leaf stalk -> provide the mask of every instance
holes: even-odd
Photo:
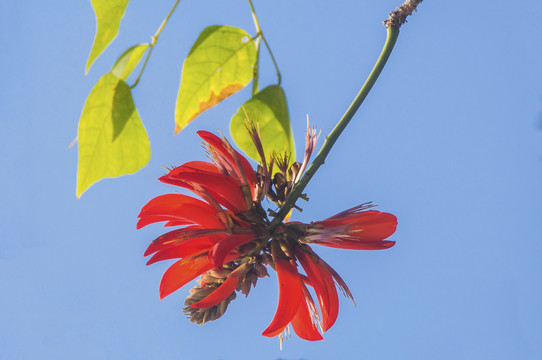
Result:
[[[141,77],[145,69],[150,56],[159,36],[176,8],[180,1],[181,0],[176,0],[173,6],[168,14],[161,24],[157,31],[156,32],[152,37],[151,43],[149,47],[149,50],[146,57],[142,67],[133,85],[130,86],[130,89],[133,89],[138,84]]]
[[[281,85],[281,74],[278,65],[270,47],[261,29],[255,10],[253,4],[251,0],[247,0],[250,6],[253,19],[256,31],[258,36],[260,36],[264,43],[269,53],[275,68],[277,75],[278,81],[278,85]],[[259,57],[259,51],[258,53],[258,59]]]

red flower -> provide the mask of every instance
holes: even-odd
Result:
[[[197,132],[206,143],[208,154],[213,162],[192,161],[170,170],[160,181],[187,189],[203,200],[180,194],[166,194],[150,200],[142,209],[139,215],[138,228],[157,222],[165,222],[165,226],[183,226],[159,237],[148,246],[145,256],[152,255],[147,264],[170,259],[178,259],[163,275],[160,286],[160,298],[167,296],[199,276],[199,285],[193,288],[185,303],[185,311],[193,322],[202,323],[219,318],[239,291],[247,295],[258,279],[267,275],[266,265],[276,269],[279,285],[279,299],[276,312],[271,322],[261,335],[272,337],[278,335],[282,342],[282,333],[290,323],[297,336],[307,340],[323,340],[321,333],[330,329],[338,317],[339,305],[337,286],[353,300],[352,294],[341,277],[311,249],[310,244],[357,250],[376,250],[391,248],[396,242],[385,240],[395,232],[397,220],[394,215],[372,210],[370,205],[364,204],[345,211],[327,219],[307,224],[296,222],[282,223],[274,229],[260,202],[267,196],[280,207],[301,176],[308,163],[317,138],[316,130],[308,131],[304,161],[290,166],[287,156],[273,158],[267,163],[257,130],[251,125],[250,134],[261,157],[261,164],[255,172],[244,157],[234,150],[226,140],[204,131]],[[311,287],[317,299],[318,308],[310,292]],[[273,173],[274,163],[279,168]]]
[[[315,321],[321,320],[321,330],[325,333],[337,320],[339,302],[335,282],[343,292],[353,300],[351,293],[343,279],[308,246],[303,244],[311,243],[347,249],[368,250],[375,250],[391,248],[396,242],[382,240],[394,234],[398,222],[394,215],[375,211],[362,211],[370,207],[366,205],[360,205],[322,221],[314,222],[309,225],[297,222],[288,223],[285,226],[296,233],[299,241],[272,245],[274,263],[279,281],[279,301],[276,313],[271,323],[262,335],[271,337],[282,333],[289,323],[297,335],[306,340],[322,340],[321,336],[317,329]],[[306,285],[312,287],[316,294],[320,309],[321,319],[316,311],[314,302],[307,289]],[[294,260],[298,260],[306,275],[299,274]],[[286,249],[288,256],[281,250]]]
[[[372,210],[366,211],[371,205],[367,204],[363,204],[342,212],[327,219],[311,223],[307,228],[307,235],[300,241],[304,243],[312,243],[330,247],[358,250],[377,250],[391,248],[395,243],[395,241],[383,241],[395,232],[397,224],[397,218],[392,214]]]
[[[255,218],[251,189],[255,189],[256,176],[247,160],[233,149],[227,142],[208,132],[200,131],[198,134],[208,143],[208,151],[214,163],[195,161],[184,164],[171,170],[168,174],[161,177],[160,181],[188,189],[206,201],[179,194],[167,194],[154,198],[143,207],[139,215],[138,228],[157,222],[166,221],[165,226],[186,226],[186,227],[168,232],[153,241],[146,251],[145,256],[153,254],[147,264],[170,259],[179,259],[163,275],[160,286],[160,299],[177,290],[195,278],[215,268],[220,268],[244,254],[241,246],[259,238],[257,228],[250,217]],[[223,301],[233,293],[250,269],[234,264],[238,271],[232,271],[219,281],[215,290],[191,307],[196,308],[213,306]]]

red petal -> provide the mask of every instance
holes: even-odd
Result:
[[[360,238],[367,241],[376,240],[381,240],[389,237],[396,231],[397,223],[397,219],[395,215],[388,213],[373,211],[369,211],[359,214],[358,214],[354,222],[355,226],[354,228],[364,230],[358,233]]]
[[[181,259],[168,268],[162,277],[159,291],[160,299],[162,299],[180,288],[201,274],[213,268],[213,265],[210,264],[207,256],[197,256],[199,257]]]
[[[319,263],[322,268],[331,275],[345,296],[349,297],[355,305],[355,303],[354,298],[347,285],[345,282],[335,270],[324,261],[320,258],[320,259]]]
[[[207,251],[214,245],[214,241],[209,237],[203,237],[181,243],[158,251],[151,257],[147,263],[149,265],[154,263],[160,261],[179,258],[190,257],[196,256],[202,253]]]
[[[295,249],[295,254],[308,276],[317,296],[322,315],[322,323],[323,331],[327,331],[335,322],[338,316],[339,302],[337,291],[331,274],[323,267],[313,260],[313,259],[306,251],[299,247]]]
[[[157,238],[149,245],[144,254],[145,257],[157,251],[167,247],[173,246],[189,238],[195,230],[201,230],[201,227],[196,226],[192,226],[186,228],[173,230],[166,233],[162,235]]]
[[[236,248],[251,241],[255,239],[257,235],[253,231],[248,233],[238,234],[231,235],[220,241],[216,243],[212,249],[209,253],[209,258],[211,263],[217,267],[222,267],[226,255]]]
[[[159,178],[160,181],[164,183],[181,187],[189,190],[193,192],[198,196],[198,190],[195,189],[193,185],[183,180],[172,178],[166,175]],[[241,211],[236,207],[226,198],[225,198],[211,189],[207,188],[205,190],[221,205],[235,213]],[[247,203],[243,203],[245,207]]]
[[[167,222],[164,226],[164,227],[168,226],[168,224],[172,223],[170,214],[166,216],[164,215],[160,216],[145,216],[141,217],[137,223],[136,228],[140,229],[147,225],[159,222]],[[176,222],[178,225],[175,226],[192,224],[192,223],[185,220],[178,220]]]
[[[193,224],[189,222],[184,220],[169,220],[171,221],[167,221],[164,225],[164,227],[171,227],[187,225],[191,224]]]
[[[314,244],[316,244],[328,247],[345,249],[356,250],[381,250],[390,248],[395,245],[395,241],[381,241],[367,242],[355,240],[342,240],[336,243],[330,242],[321,242],[315,241]]]
[[[200,256],[182,259],[178,261],[168,268],[162,277],[159,291],[160,299],[162,299],[180,288],[198,276],[210,270],[214,267],[209,261],[207,255],[202,255]],[[225,262],[231,261],[238,257],[238,254],[230,254],[226,257]]]
[[[310,311],[310,305],[315,306],[310,295],[305,287],[303,290],[305,298],[301,300],[299,306],[295,315],[291,322],[294,332],[300,337],[306,340],[312,341],[323,340],[322,336],[319,332],[314,321]]]
[[[263,336],[272,337],[281,333],[296,314],[302,299],[302,284],[295,266],[291,264],[288,260],[282,259],[277,259],[275,263],[279,285],[279,299],[277,309],[274,317],[271,323],[262,333]]]
[[[347,225],[349,226],[349,230],[362,230],[360,231],[355,231],[350,234],[363,241],[376,241],[385,239],[390,236],[395,232],[397,224],[397,219],[395,215],[377,211],[364,211],[364,212],[352,214],[343,218],[335,218],[324,220],[320,222],[315,222],[315,224],[321,223],[326,228]]]
[[[206,297],[199,301],[191,305],[192,308],[207,308],[218,304],[226,299],[236,290],[238,282],[238,276],[230,276],[214,291]]]
[[[184,175],[188,173],[198,173],[219,175],[223,177],[232,177],[228,175],[221,173],[219,169],[214,165],[210,163],[199,161],[192,161],[172,169],[169,173],[163,176],[165,178],[181,180],[184,180]]]
[[[227,236],[226,228],[222,231],[221,229],[206,229],[196,226],[192,226],[181,229],[174,230],[162,235],[156,239],[150,244],[145,253],[144,257],[163,249],[179,245],[179,244],[184,243],[203,237],[209,237],[213,244]]]
[[[187,168],[192,169],[196,171],[201,171],[219,174],[221,173],[217,166],[211,163],[202,161],[189,161],[191,162],[184,163],[181,167],[186,169]],[[168,175],[170,175],[174,174],[177,168],[173,168]]]
[[[237,152],[236,152],[240,160],[242,166],[247,178],[247,182],[251,190],[253,191],[255,190],[256,178],[255,172],[250,164],[247,159]]]
[[[160,219],[179,221],[185,221],[198,224],[208,228],[218,228],[223,227],[222,222],[217,219],[215,210],[207,203],[182,194],[166,194],[151,199],[142,209],[139,215],[140,219],[138,223],[138,229],[150,223],[158,221],[165,221]]]
[[[222,139],[211,133],[206,131],[198,131],[198,135],[205,141],[221,154],[222,156],[226,158],[231,165],[236,169],[236,164],[234,159],[232,155],[224,145]],[[256,177],[253,169],[248,160],[244,157],[238,152],[234,150],[239,159],[244,172],[246,176],[248,184],[252,190],[255,189]],[[241,177],[239,170],[237,170],[238,175]]]
[[[245,212],[248,208],[243,194],[239,184],[232,177],[227,175],[199,172],[185,172],[177,175],[176,179],[200,185],[206,190],[209,190],[217,194],[222,198],[226,199],[234,205],[238,209]]]
[[[230,175],[221,173],[221,172],[216,165],[210,163],[199,161],[191,161],[171,170],[168,174],[161,178],[161,181],[175,185],[187,188],[195,193],[199,195],[198,192],[186,178],[186,173],[203,174],[208,174],[215,175],[215,179],[226,179],[225,181],[235,184],[235,187],[240,187],[242,184]],[[216,200],[228,209],[238,212],[239,210],[231,205],[231,203],[227,200],[230,194],[225,195],[227,196],[217,194],[214,188],[207,188],[204,189]],[[244,200],[242,203],[247,204]]]
[[[242,185],[230,175],[220,173],[217,169],[210,171],[206,171],[201,167],[188,166],[184,164],[172,170],[166,175],[158,179],[163,182],[183,187],[197,193],[197,189],[194,189],[193,183],[203,187],[208,192],[216,194],[216,200],[225,199],[229,202],[233,203],[237,209],[244,211],[247,209],[245,199],[240,187]],[[223,205],[227,207],[224,203]]]

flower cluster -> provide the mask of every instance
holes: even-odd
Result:
[[[200,199],[177,193],[163,195],[150,200],[142,209],[139,215],[138,228],[157,222],[165,222],[166,227],[179,227],[157,238],[147,249],[145,256],[151,255],[147,265],[163,260],[178,259],[163,275],[160,286],[160,298],[167,296],[198,277],[197,284],[186,299],[184,311],[192,321],[201,324],[221,317],[238,292],[248,295],[259,279],[268,275],[268,266],[276,271],[279,284],[279,298],[276,312],[271,322],[262,335],[271,337],[279,335],[281,341],[283,332],[289,324],[298,336],[307,340],[322,340],[322,334],[334,324],[338,316],[339,302],[336,285],[353,300],[351,293],[342,278],[312,250],[312,244],[346,249],[375,250],[390,248],[396,242],[385,240],[394,233],[397,223],[395,215],[372,210],[369,204],[360,205],[324,220],[306,224],[299,222],[280,222],[278,226],[272,226],[269,216],[277,213],[264,211],[262,200],[267,197],[281,207],[291,190],[299,180],[308,163],[318,137],[315,130],[308,129],[306,150],[303,163],[291,162],[287,156],[274,156],[267,162],[257,129],[251,125],[249,132],[262,160],[255,171],[247,160],[233,148],[227,140],[205,131],[197,132],[204,141],[208,155],[212,162],[192,161],[172,169],[158,180],[189,190]],[[311,293],[310,288],[316,296],[319,312]]]

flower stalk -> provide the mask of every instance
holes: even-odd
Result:
[[[298,183],[294,187],[285,201],[283,205],[272,222],[269,228],[273,229],[280,224],[295,205],[296,201],[302,194],[305,188],[320,166],[324,164],[325,160],[331,149],[339,137],[353,117],[371,90],[391,54],[399,34],[399,29],[393,26],[387,27],[387,38],[381,53],[376,63],[364,84],[343,116],[326,139],[320,150],[314,160]]]

